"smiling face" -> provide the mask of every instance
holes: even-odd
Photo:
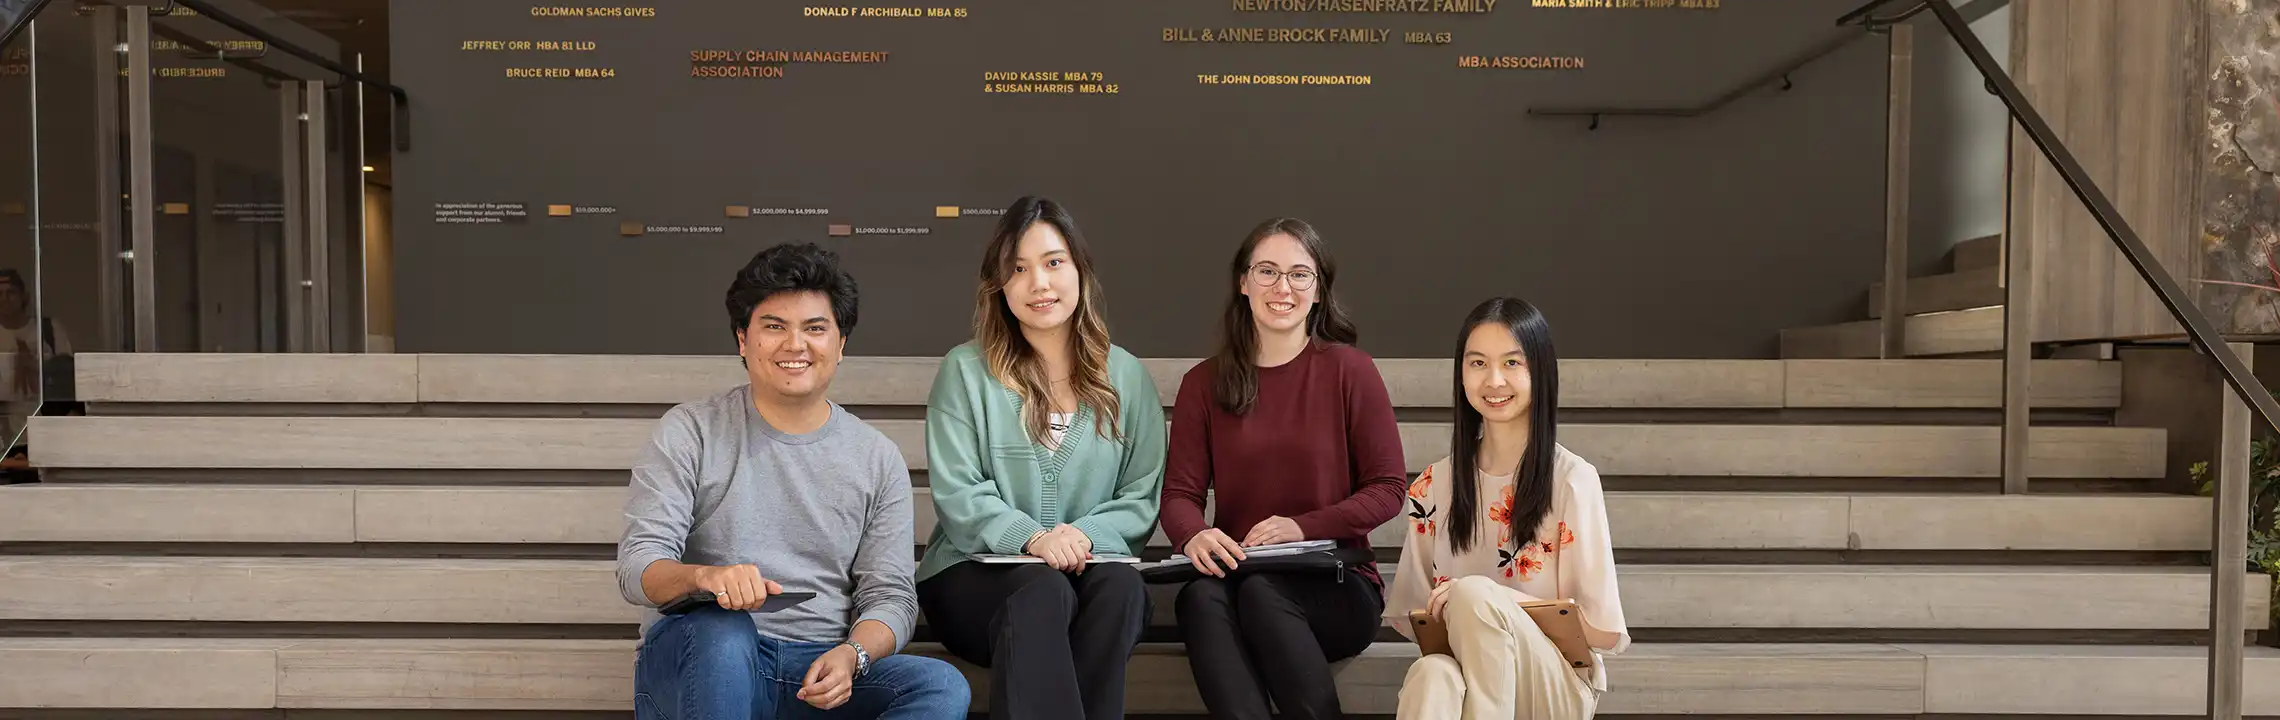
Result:
[[[1520,342],[1509,328],[1495,322],[1477,324],[1470,330],[1462,358],[1462,379],[1468,402],[1481,416],[1485,424],[1507,423],[1526,419],[1532,403],[1532,382],[1526,357]]]
[[[1039,221],[1024,232],[1016,246],[1012,263],[1001,290],[1009,310],[1025,329],[1040,331],[1051,331],[1066,328],[1082,300],[1082,279],[1075,260],[1063,235],[1051,224]]]
[[[1262,334],[1282,334],[1304,331],[1306,321],[1316,302],[1319,290],[1316,261],[1296,237],[1278,233],[1259,241],[1250,255],[1248,269],[1239,281],[1240,290],[1246,297],[1257,330]]]
[[[844,337],[835,319],[828,297],[820,291],[775,292],[755,307],[746,329],[738,331],[739,353],[744,359],[755,392],[775,394],[781,401],[820,398],[828,387],[844,349]]]

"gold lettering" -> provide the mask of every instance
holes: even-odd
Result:
[[[217,67],[165,67],[153,69],[153,74],[158,77],[165,78],[219,78],[227,76],[227,68]]]
[[[734,78],[775,79],[784,77],[784,68],[776,65],[730,65],[728,66],[692,66],[690,77],[703,78]]]
[[[887,51],[796,51],[752,49],[741,52],[744,62],[773,63],[836,63],[867,64],[888,62],[891,53]],[[740,55],[732,53],[701,55],[697,53],[718,53],[723,51],[698,51],[692,54],[692,62],[734,62]]]
[[[657,8],[632,6],[622,7],[533,6],[530,12],[532,17],[567,18],[655,18]]]
[[[1457,57],[1457,66],[1463,68],[1518,69],[1527,70],[1580,70],[1586,67],[1586,60],[1580,57],[1564,56],[1499,56],[1493,57],[1469,55]]]

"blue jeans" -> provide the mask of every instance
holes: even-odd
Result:
[[[850,700],[831,711],[818,710],[796,696],[813,661],[838,644],[783,641],[761,636],[747,613],[706,607],[687,614],[662,618],[648,632],[637,660],[635,708],[638,720],[774,720],[780,718],[827,718],[835,720],[964,720],[970,708],[970,688],[964,676],[946,661],[918,656],[894,655],[874,659],[868,672],[854,681]]]

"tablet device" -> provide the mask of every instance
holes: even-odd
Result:
[[[1410,618],[1412,633],[1422,655],[1453,655],[1449,644],[1446,627],[1439,618],[1433,617],[1427,610],[1411,611]]]
[[[660,608],[660,613],[667,615],[685,614],[703,606],[717,604],[717,598],[712,592],[700,590],[676,599]],[[809,591],[789,591],[770,596],[761,607],[750,612],[767,613],[779,611],[799,604],[815,597],[816,593]]]
[[[1595,664],[1597,657],[1586,640],[1580,612],[1574,600],[1540,600],[1521,604],[1521,608],[1533,619],[1573,668],[1590,668]]]
[[[1543,600],[1520,604],[1522,608],[1552,642],[1572,668],[1591,668],[1597,659],[1584,636],[1580,614],[1573,600]],[[1431,616],[1426,610],[1416,610],[1410,616],[1412,632],[1422,655],[1451,654],[1446,626],[1441,619]]]

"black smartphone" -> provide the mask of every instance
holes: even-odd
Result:
[[[672,615],[685,614],[703,606],[717,604],[717,597],[709,591],[697,591],[668,603],[660,608],[661,614]],[[815,597],[816,593],[809,591],[787,591],[769,597],[756,612],[765,613],[774,612],[797,605]]]

